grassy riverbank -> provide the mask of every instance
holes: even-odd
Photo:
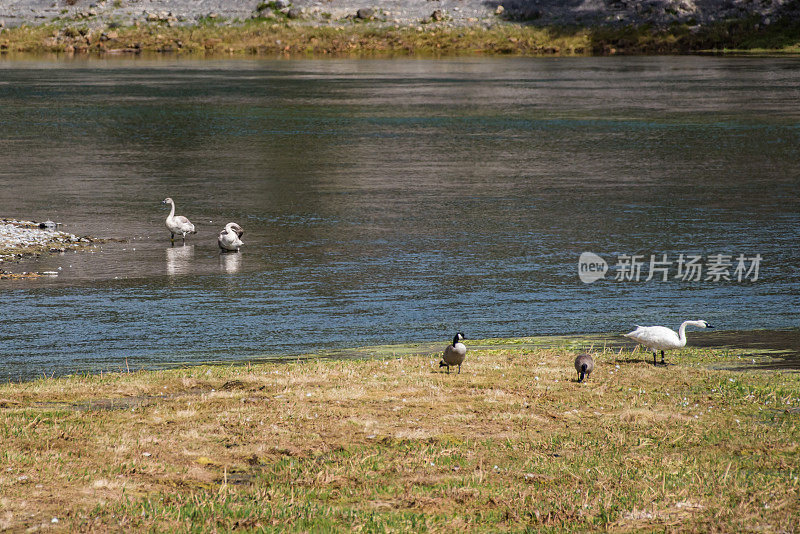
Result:
[[[17,530],[41,525],[72,530],[316,530],[361,528],[368,531],[533,529],[549,531],[608,529],[620,531],[673,527],[693,531],[795,531],[800,527],[798,478],[800,378],[797,373],[708,370],[708,363],[741,358],[735,351],[687,350],[670,358],[677,364],[665,369],[645,363],[648,354],[610,351],[597,355],[598,367],[588,383],[576,384],[570,350],[501,344],[469,353],[462,375],[440,373],[433,356],[216,367],[50,379],[0,386],[0,526]]]
[[[800,21],[781,19],[766,27],[756,18],[722,22],[702,27],[677,24],[665,29],[657,29],[646,26],[633,27],[559,28],[510,23],[482,26],[457,27],[435,23],[407,26],[389,26],[371,23],[332,25],[309,25],[287,20],[254,19],[232,25],[212,19],[188,26],[174,26],[158,23],[119,27],[113,24],[103,28],[92,28],[82,21],[64,21],[38,26],[23,26],[6,29],[0,36],[0,52],[126,54],[153,52],[193,55],[201,54],[313,56],[366,56],[509,55],[671,54],[698,52],[765,53],[800,53]]]

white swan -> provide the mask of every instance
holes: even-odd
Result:
[[[222,251],[233,251],[238,252],[240,247],[245,244],[239,239],[243,234],[243,229],[237,224],[232,222],[227,224],[223,230],[220,233],[218,237],[218,245]]]
[[[448,375],[450,371],[450,366],[458,365],[458,372],[460,375],[461,365],[465,358],[467,347],[459,341],[465,338],[463,333],[459,332],[454,337],[452,344],[446,347],[443,354],[443,358],[440,362],[439,367],[446,367]]]
[[[685,330],[688,325],[696,326],[702,328],[713,328],[710,324],[703,320],[697,320],[693,321],[684,321],[680,326],[678,333],[669,328],[661,326],[653,326],[645,327],[637,325],[636,330],[623,335],[653,350],[654,365],[656,365],[656,351],[660,349],[662,359],[660,363],[666,365],[664,359],[664,351],[674,349],[681,348],[686,345],[686,339]]]
[[[173,200],[168,197],[162,203],[171,205],[171,210],[165,222],[166,226],[171,231],[171,240],[174,240],[175,234],[181,234],[184,241],[187,233],[196,234],[195,226],[184,216],[175,216],[175,205]]]

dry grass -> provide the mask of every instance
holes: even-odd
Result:
[[[800,377],[795,373],[735,372],[705,369],[706,361],[735,357],[729,352],[688,350],[672,359],[680,365],[657,369],[629,353],[601,353],[592,379],[578,385],[571,367],[574,354],[564,350],[508,348],[470,352],[462,375],[439,373],[435,358],[419,356],[367,361],[327,361],[235,367],[197,367],[179,370],[71,377],[0,386],[0,528],[16,530],[39,526],[85,531],[132,530],[222,531],[323,530],[409,531],[511,530],[564,531],[584,530],[793,531],[800,529],[798,483]]]
[[[190,26],[170,26],[157,22],[132,26],[94,29],[84,20],[64,20],[38,26],[24,26],[6,29],[0,35],[0,52],[124,54],[146,52],[164,52],[185,55],[289,56],[294,57],[509,55],[533,56],[554,55],[685,53],[698,51],[772,53],[777,52],[795,54],[800,52],[800,21],[784,18],[765,28],[758,18],[726,21],[698,29],[685,25],[675,25],[665,29],[655,29],[648,26],[580,28],[539,27],[525,24],[507,23],[490,26],[453,27],[437,23],[420,26],[391,26],[384,24],[328,24],[310,21],[296,22],[281,19],[255,19],[229,24],[220,20],[206,20]]]
[[[514,25],[491,27],[452,28],[434,25],[426,26],[422,32],[415,27],[387,27],[363,24],[339,26],[310,26],[267,20],[257,20],[235,25],[227,25],[210,22],[189,26],[140,25],[93,32],[79,22],[12,28],[0,34],[0,51],[92,53],[135,53],[146,51],[209,55],[230,54],[236,55],[337,56],[368,56],[381,55],[420,56],[481,54],[548,55],[569,55],[590,53],[589,31],[577,30],[568,32]]]

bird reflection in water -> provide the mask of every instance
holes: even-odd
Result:
[[[234,273],[239,271],[241,267],[242,254],[238,253],[222,253],[219,255],[220,259],[220,263],[221,271],[228,273]]]
[[[166,249],[166,269],[168,275],[179,275],[188,273],[194,256],[194,245],[184,245],[182,246],[173,246]]]

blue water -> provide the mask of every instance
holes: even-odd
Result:
[[[677,325],[686,318],[703,318],[723,330],[788,329],[800,327],[800,198],[800,59],[675,57],[534,59],[262,61],[0,61],[0,216],[59,221],[68,232],[116,239],[91,252],[64,254],[2,267],[11,271],[60,271],[58,278],[0,282],[0,379],[125,368],[148,368],[213,360],[236,361],[272,354],[297,354],[344,347],[450,339],[457,329],[472,339],[554,333],[625,332],[634,324]],[[689,282],[676,279],[646,282],[647,264],[639,281],[614,281],[614,266],[620,254],[660,255],[699,254],[705,262],[716,253],[762,257],[758,280]],[[168,195],[198,227],[198,234],[171,248],[161,200]],[[583,251],[597,252],[612,267],[605,279],[586,285],[578,277],[578,258]],[[242,254],[219,256],[215,234],[230,220],[245,228]]]

